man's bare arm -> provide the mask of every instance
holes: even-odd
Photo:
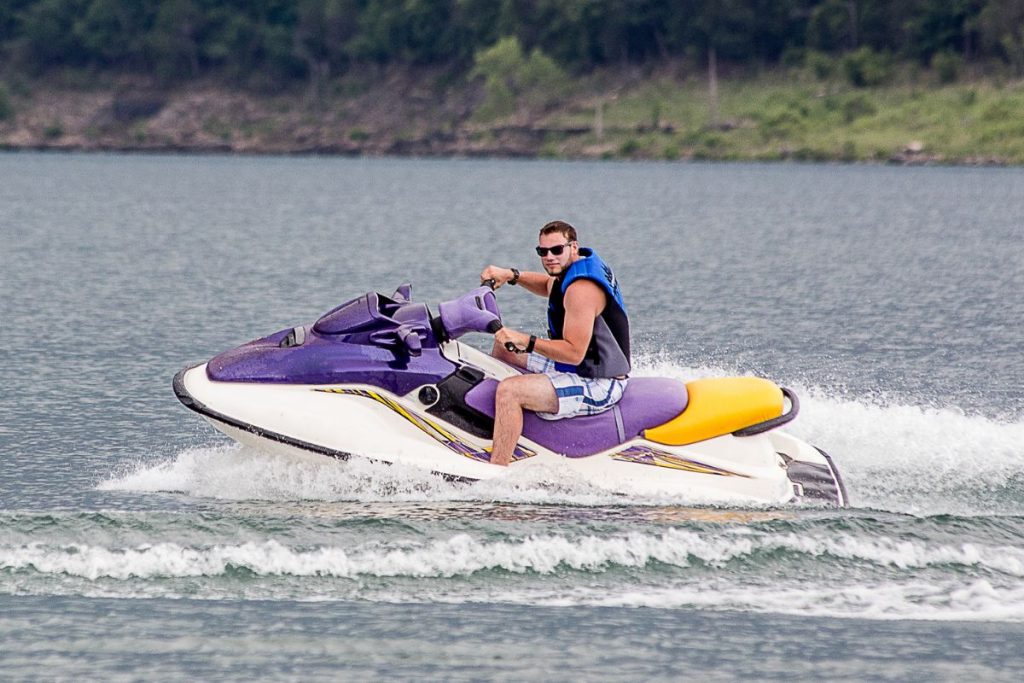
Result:
[[[538,272],[526,271],[521,273],[517,284],[523,287],[527,290],[539,296],[548,297],[554,278],[546,273]]]
[[[584,358],[593,334],[594,320],[603,310],[606,304],[606,294],[596,282],[582,279],[572,283],[566,292],[564,301],[566,313],[562,333],[563,339],[555,340],[537,338],[534,350],[544,356],[558,362],[574,365],[578,365]],[[502,345],[506,341],[511,341],[519,348],[527,348],[530,335],[504,327],[494,336]]]
[[[539,296],[547,297],[554,278],[546,273],[522,271],[516,284]],[[495,280],[497,288],[509,282],[514,276],[512,269],[490,265],[481,272],[480,276],[481,282],[491,279]]]

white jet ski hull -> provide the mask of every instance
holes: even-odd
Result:
[[[414,392],[402,397],[370,385],[250,384],[209,380],[204,363],[178,373],[174,383],[179,400],[232,439],[261,450],[304,459],[328,456],[344,459],[355,456],[382,462],[415,466],[455,480],[482,480],[506,475],[510,470],[487,463],[490,442],[427,414]],[[818,498],[833,505],[847,505],[845,490],[830,459],[817,449],[781,431],[743,437],[727,434],[683,446],[664,445],[639,437],[586,457],[566,457],[524,437],[519,441],[523,456],[513,462],[512,469],[550,465],[570,470],[577,479],[609,492],[677,498],[688,503],[779,505],[806,498]],[[450,342],[447,352],[501,376],[497,361],[458,342]],[[809,481],[822,491],[806,491]],[[803,468],[799,477],[790,476]]]

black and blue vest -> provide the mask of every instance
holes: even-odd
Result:
[[[574,263],[554,282],[549,296],[548,317],[549,335],[551,339],[562,339],[565,314],[564,295],[569,286],[578,279],[589,279],[599,284],[606,293],[606,304],[604,310],[595,320],[593,334],[583,361],[577,366],[556,362],[557,370],[564,372],[574,372],[583,377],[602,378],[622,376],[630,372],[630,349],[628,317],[619,286],[613,272],[592,249],[580,248],[579,253],[581,258]]]

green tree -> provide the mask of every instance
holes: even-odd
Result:
[[[751,57],[750,47],[753,43],[756,15],[749,0],[706,0],[697,5],[692,24],[693,30],[691,41],[700,51],[709,54],[712,50],[721,58],[741,60]]]
[[[7,0],[4,2],[0,3],[0,48],[22,35],[21,17],[26,13],[26,9],[37,0]]]
[[[358,11],[356,0],[300,0],[297,7],[297,19],[294,36],[296,55],[305,63],[309,77],[311,97],[318,102],[322,99],[325,85],[332,72],[344,69],[348,63],[347,45],[356,31]]]
[[[460,65],[465,66],[470,64],[478,46],[494,44],[501,34],[498,29],[501,3],[490,0],[455,0],[452,12],[452,29],[454,43],[454,55]]]
[[[201,50],[204,63],[223,72],[229,79],[242,80],[249,74],[257,57],[258,45],[258,31],[255,21],[245,13],[222,8],[210,11]]]
[[[350,47],[352,54],[356,59],[373,61],[384,63],[398,57],[404,40],[401,34],[402,14],[401,0],[369,0],[360,13],[358,19],[358,29]]]
[[[978,18],[984,4],[984,0],[949,0],[945,2],[936,2],[928,0],[918,0],[912,4],[913,10],[908,12],[904,20],[906,38],[902,52],[906,55],[917,59],[922,63],[930,63],[934,55],[959,52],[966,58],[970,58],[972,49],[976,40],[974,33]]]
[[[1012,66],[1018,75],[1024,75],[1024,0],[989,0],[980,15],[980,24],[983,44],[992,53],[1001,56]]]
[[[557,100],[563,93],[567,80],[565,73],[555,62],[538,48],[534,48],[528,56],[524,54],[518,39],[514,37],[504,37],[491,47],[477,53],[474,67],[470,74],[470,78],[483,77],[486,96],[484,104],[480,107],[479,115],[486,118],[504,116],[514,113],[527,116]]]
[[[150,37],[150,44],[157,70],[160,75],[171,80],[198,76],[200,69],[200,37],[208,19],[193,0],[166,0],[161,2]]]
[[[358,18],[359,29],[351,45],[354,57],[382,62],[396,61],[423,64],[441,62],[468,57],[473,46],[463,44],[458,40],[463,28],[458,21],[465,10],[479,10],[468,2],[460,9],[455,0],[369,0]]]
[[[230,77],[249,84],[267,88],[276,88],[288,80],[307,78],[306,64],[297,52],[296,41],[298,14],[296,3],[285,0],[234,0],[230,3],[216,3],[212,0],[202,0],[216,6],[204,12],[206,20],[198,36],[198,63],[201,68],[206,65],[214,66]]]
[[[810,13],[809,7],[812,3],[808,0],[751,0],[753,54],[762,65],[778,62],[787,50],[803,48],[805,44],[807,19]]]
[[[74,24],[74,31],[79,41],[89,56],[90,60],[105,66],[118,66],[139,69],[146,65],[146,50],[145,38],[151,26],[155,13],[153,3],[148,0],[91,0],[85,15]]]
[[[867,87],[880,85],[890,78],[892,72],[889,54],[876,52],[866,45],[856,50],[847,54],[841,62],[849,83],[857,87]]]
[[[458,51],[455,39],[456,34],[453,15],[454,3],[450,0],[405,0],[403,4],[403,34],[405,41],[403,52],[413,63],[435,63],[445,61],[458,55]]]
[[[815,5],[810,13],[807,29],[807,44],[813,48],[826,52],[837,52],[858,47],[857,14],[856,2],[848,0],[825,0]]]
[[[21,16],[20,26],[21,36],[19,53],[23,61],[30,70],[38,72],[54,66],[66,64],[82,64],[85,53],[74,30],[75,20],[85,12],[86,0],[41,0],[28,6]]]

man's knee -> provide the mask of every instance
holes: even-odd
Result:
[[[504,404],[513,403],[520,406],[522,399],[522,392],[518,385],[522,383],[523,377],[511,377],[500,381],[496,390],[495,398],[498,403]]]
[[[496,406],[511,407],[516,407],[528,410],[554,412],[557,408],[557,395],[549,378],[542,374],[526,374],[504,379],[499,384],[496,391]]]

